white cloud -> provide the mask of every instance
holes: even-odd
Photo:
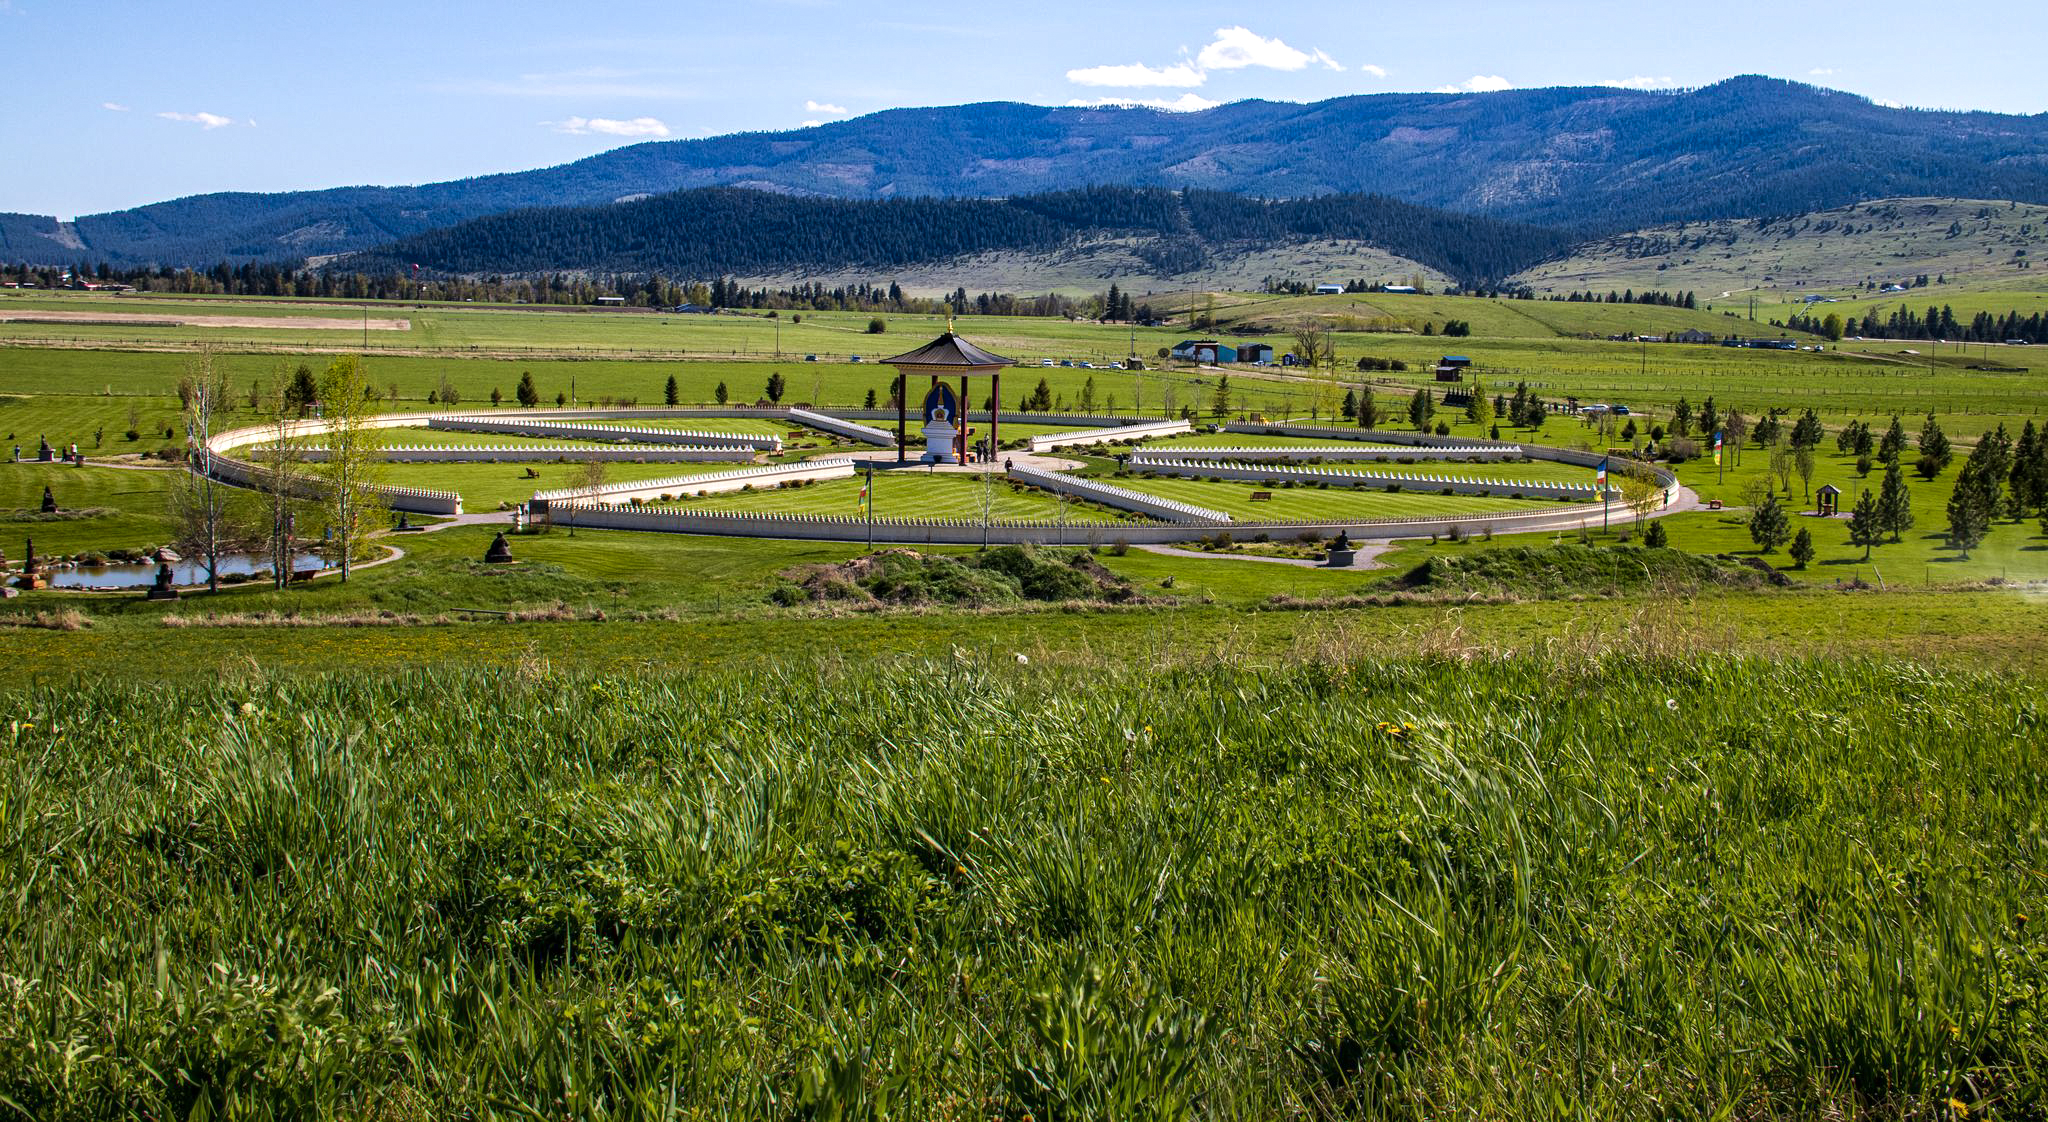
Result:
[[[1878,97],[1869,98],[1873,104],[1882,107],[1897,109],[1901,109],[1906,108],[1904,104],[1898,101],[1890,99]]]
[[[1496,92],[1513,88],[1512,83],[1500,76],[1476,75],[1461,83],[1437,88],[1432,92],[1443,93]]]
[[[1835,69],[1828,67],[1818,67],[1810,70],[1808,75],[1816,77],[1827,77],[1835,75]]]
[[[1337,62],[1323,50],[1318,48],[1311,51],[1314,59],[1328,69],[1340,72],[1344,70],[1343,66]]]
[[[1065,103],[1071,107],[1093,108],[1102,107],[1145,107],[1177,112],[1194,112],[1213,108],[1223,103],[1192,93],[1185,93],[1177,98],[1118,98],[1074,99]]]
[[[1374,64],[1362,64],[1357,68],[1361,73],[1384,79],[1389,75],[1388,69]]]
[[[101,103],[101,108],[108,111],[121,112],[130,112],[130,106],[109,101]]]
[[[207,112],[187,113],[167,111],[155,114],[160,118],[179,122],[200,124],[203,129],[210,130],[234,124],[233,118]]]
[[[804,108],[810,112],[837,115],[844,115],[850,112],[847,108],[835,104],[819,102],[814,100],[806,100]]]
[[[559,122],[541,122],[559,132],[577,135],[597,134],[624,137],[668,137],[672,130],[663,122],[653,117],[641,117],[625,120],[598,118],[571,117]]]
[[[823,125],[825,122],[821,120],[806,120],[801,122],[801,127],[808,128],[814,128]]]
[[[1069,70],[1066,74],[1068,81],[1087,86],[1128,88],[1153,87],[1190,88],[1202,86],[1207,76],[1192,64],[1185,61],[1168,66],[1155,68],[1139,63],[1124,65],[1106,65]]]
[[[1327,66],[1336,67],[1334,61],[1319,51],[1312,55],[1293,48],[1277,38],[1265,38],[1241,26],[1217,29],[1213,41],[1202,49],[1197,56],[1197,63],[1205,70],[1221,70],[1259,67],[1289,71],[1299,70],[1320,59]]]
[[[1658,90],[1676,88],[1679,83],[1670,77],[1635,76],[1621,79],[1608,79],[1600,81],[1598,85],[1635,90]]]

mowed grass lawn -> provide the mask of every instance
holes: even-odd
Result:
[[[874,515],[878,518],[958,519],[979,522],[983,517],[984,485],[979,476],[920,472],[912,469],[876,473],[874,487]],[[865,518],[866,512],[857,500],[862,481],[855,479],[748,492],[729,492],[676,504],[677,510],[711,513],[735,511]],[[1052,521],[1060,518],[1059,505],[1047,492],[1014,486],[998,478],[987,490],[993,501],[992,516],[996,521]],[[1091,504],[1068,502],[1065,516],[1072,522],[1102,522],[1119,520],[1119,514]]]
[[[1410,491],[1391,493],[1376,488],[1359,490],[1308,487],[1272,488],[1262,483],[1175,480],[1141,476],[1113,480],[1119,486],[1229,514],[1239,521],[1419,518],[1507,512],[1539,512],[1560,506],[1558,502],[1455,495],[1427,494]],[[1252,501],[1253,492],[1269,493],[1270,500]]]
[[[502,503],[522,503],[536,491],[581,487],[584,483],[584,467],[580,464],[459,463],[455,464],[384,464],[382,481],[390,485],[430,490],[454,491],[462,495],[466,512],[490,511]],[[605,481],[609,484],[685,476],[748,466],[741,464],[697,463],[605,463]],[[537,473],[537,478],[527,477],[528,469]]]

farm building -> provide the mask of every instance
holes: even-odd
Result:
[[[1251,364],[1270,363],[1274,360],[1274,348],[1268,344],[1260,343],[1250,343],[1237,348],[1238,361]]]
[[[1227,363],[1239,361],[1237,349],[1213,340],[1184,340],[1173,347],[1170,353],[1175,358],[1206,364]]]
[[[1323,283],[1317,285],[1314,290],[1316,295],[1341,294],[1344,292],[1344,285],[1335,283]]]
[[[1472,361],[1468,356],[1441,356],[1434,370],[1436,380],[1440,382],[1462,382],[1464,371],[1472,365]]]
[[[1700,329],[1692,328],[1678,333],[1670,337],[1673,342],[1689,344],[1709,344],[1714,342],[1714,336]]]
[[[1415,286],[1407,285],[1387,285],[1382,287],[1381,292],[1389,294],[1415,294],[1419,291]]]
[[[594,302],[597,306],[623,306],[626,302],[623,296],[612,295],[598,296]]]

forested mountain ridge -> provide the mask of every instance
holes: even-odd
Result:
[[[1563,228],[1588,236],[1683,220],[1812,212],[1876,197],[1939,196],[2048,202],[2048,117],[1894,109],[1852,95],[1774,79],[1745,77],[1686,92],[1646,92],[1603,87],[1515,90],[1478,94],[1376,94],[1302,104],[1245,101],[1193,113],[1111,108],[1056,108],[1010,103],[891,110],[811,129],[635,144],[557,167],[412,187],[346,187],[326,191],[198,196],[60,224],[48,217],[0,214],[0,260],[210,265],[218,260],[287,260],[359,250],[476,217],[533,206],[587,205],[696,187],[733,186],[837,198],[1002,197],[1097,185],[1191,187],[1287,199],[1334,193],[1381,194],[1420,204]]]
[[[529,274],[563,270],[684,276],[751,275],[800,268],[893,267],[997,251],[1045,252],[1090,236],[1134,236],[1137,255],[1163,275],[1196,272],[1226,246],[1353,239],[1466,281],[1489,281],[1564,247],[1564,236],[1541,228],[1436,210],[1378,196],[1340,195],[1274,202],[1218,191],[1097,187],[1003,199],[916,198],[881,200],[806,198],[738,188],[704,188],[602,206],[528,209],[463,222],[333,262],[335,268],[375,273],[418,264],[434,273]]]

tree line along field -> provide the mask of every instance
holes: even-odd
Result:
[[[639,1117],[915,1113],[1016,1117],[1483,1116],[2033,1116],[2042,1105],[2044,969],[2038,683],[1895,663],[1692,655],[1362,658],[1257,664],[1208,650],[1157,670],[1105,658],[1023,665],[1002,649],[859,664],[827,656],[764,668],[591,675],[528,649],[504,670],[345,671],[313,679],[255,673],[164,686],[123,674],[61,689],[10,682],[0,760],[10,793],[0,869],[13,935],[0,950],[0,1096],[25,1116]],[[352,636],[376,665],[386,636]]]

